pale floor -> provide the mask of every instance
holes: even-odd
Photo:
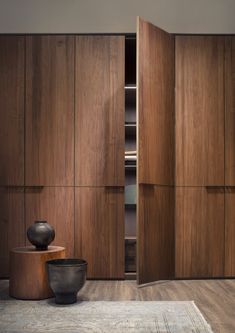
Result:
[[[151,285],[142,287],[138,287],[134,281],[87,281],[86,284],[79,294],[79,299],[96,301],[97,300],[147,300],[151,301],[154,300],[158,301],[163,300],[174,300],[181,301],[194,300],[196,304],[212,328],[215,333],[235,333],[235,280],[185,280],[183,281],[160,281]],[[0,294],[2,299],[8,299],[8,280],[0,280]]]

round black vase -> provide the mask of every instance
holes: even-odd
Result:
[[[53,291],[55,295],[55,302],[58,304],[71,304],[77,302],[77,295],[78,291],[82,288],[86,281],[87,263],[85,260],[79,259],[74,259],[67,258],[61,259],[50,260],[46,262],[47,266],[48,278],[50,286]]]
[[[55,236],[55,232],[53,227],[45,221],[35,221],[33,225],[30,226],[27,230],[27,235],[28,239],[36,248],[36,250],[42,251],[48,249],[48,245],[54,240]]]

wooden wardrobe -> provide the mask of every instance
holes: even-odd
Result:
[[[54,244],[64,246],[68,257],[82,257],[88,261],[88,278],[124,278],[124,90],[124,36],[87,36],[53,35],[36,35],[34,36],[0,36],[0,123],[1,135],[0,156],[1,160],[0,171],[1,186],[0,217],[0,277],[9,276],[9,250],[14,247],[29,244],[26,238],[26,228],[36,220],[44,219],[54,226],[56,235]]]
[[[176,133],[175,140],[176,153],[175,174],[176,194],[175,198],[176,256],[176,277],[185,278],[235,276],[234,230],[235,222],[233,218],[235,210],[234,200],[235,168],[234,160],[235,156],[235,106],[234,102],[235,84],[234,77],[235,61],[234,48],[235,38],[231,36],[177,36],[175,40],[176,44],[175,52],[176,56],[176,90],[175,94],[176,106]]]
[[[13,247],[27,245],[26,228],[37,219],[45,219],[54,226],[56,233],[54,244],[65,246],[67,257],[80,257],[88,261],[88,279],[124,279],[127,256],[125,243],[130,240],[136,242],[137,254],[134,249],[137,282],[141,284],[163,279],[186,278],[235,277],[235,64],[235,36],[179,35],[170,34],[139,18],[137,25],[137,34],[128,43],[126,35],[68,35],[0,36],[0,249],[0,277],[7,277],[9,273],[9,250]],[[136,139],[137,163],[134,179],[137,193],[136,203],[127,209],[125,195],[127,184],[125,165],[125,153],[127,142],[127,128]],[[136,226],[136,233],[127,236],[126,213],[128,209]],[[131,124],[127,123],[126,108],[132,109]]]

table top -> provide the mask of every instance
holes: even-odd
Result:
[[[28,246],[24,247],[20,247],[14,248],[10,251],[16,253],[18,253],[31,254],[38,255],[42,254],[47,253],[59,252],[65,250],[65,248],[64,247],[56,246],[48,246],[48,249],[46,250],[41,250],[43,251],[38,250],[33,246]]]

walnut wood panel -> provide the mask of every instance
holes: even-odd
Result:
[[[225,42],[225,99],[226,97],[225,104],[226,108],[225,115],[226,113],[225,128],[225,185],[235,185],[235,36],[231,37],[226,37]]]
[[[25,246],[25,235],[24,212],[24,189],[19,187],[11,188],[1,187],[0,190],[0,276],[1,278],[9,276],[9,251],[14,247],[21,246]]]
[[[52,244],[53,245],[64,246],[66,250],[66,256],[70,257],[74,255],[74,187],[45,187],[41,189],[34,189],[29,187],[25,189],[26,225],[26,229],[36,220],[47,220],[49,224],[53,226],[55,230],[55,239]]]
[[[32,37],[26,37],[26,119],[25,146],[26,154],[25,158],[26,162],[26,185],[74,185],[74,38],[71,36],[34,36]]]
[[[104,279],[119,278],[124,278],[124,192],[122,188],[108,187],[77,187],[75,191],[75,255],[88,261],[88,278],[100,278]]]
[[[149,23],[139,19],[137,33],[137,79],[138,91],[137,95],[138,119],[138,177],[140,183],[167,184],[174,184],[174,37]]]
[[[63,247],[49,246],[47,251],[35,251],[35,247],[14,248],[10,254],[10,270],[9,293],[12,297],[29,300],[45,299],[46,298],[53,297],[53,293],[49,285],[47,272],[46,269],[46,261],[56,259],[65,258],[65,250]]]
[[[75,124],[75,184],[81,186],[81,185],[92,186],[119,185],[124,185],[124,107],[124,37],[118,36],[78,36],[76,39],[76,90],[75,113],[76,117]]]
[[[174,187],[165,186],[139,185],[139,192],[138,217],[138,237],[137,242],[138,254],[137,258],[138,262],[138,266],[137,270],[138,276],[138,283],[148,283],[156,280],[173,278],[174,272]]]
[[[220,277],[224,276],[224,189],[208,189],[205,187],[177,187],[175,201],[175,223],[176,227],[175,234],[176,243],[175,252],[175,273],[177,278],[187,278]]]
[[[225,276],[230,277],[235,276],[235,189],[233,188],[227,188],[225,194]]]
[[[24,185],[24,51],[24,37],[16,36],[0,36],[0,161],[0,185]]]
[[[176,39],[176,144],[176,185],[200,186],[207,185],[222,185],[224,182],[224,38],[213,36],[177,36]]]

